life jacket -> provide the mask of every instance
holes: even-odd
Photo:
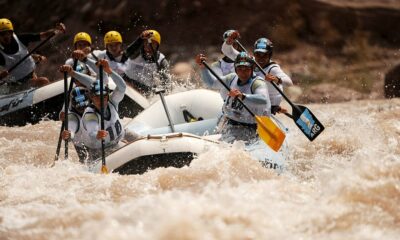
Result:
[[[94,70],[90,68],[87,64],[78,60],[77,63],[77,65],[75,71],[78,72],[91,76],[93,76],[95,72]],[[72,66],[73,68],[74,62],[75,61],[71,58],[69,58],[66,62],[66,64]]]
[[[229,96],[227,90],[225,90],[225,95],[226,97],[223,106],[223,111],[226,116],[230,119],[241,123],[252,124],[256,123],[254,118],[243,106],[238,100],[234,98]],[[257,87],[264,84],[262,79],[254,75],[250,81],[243,85],[238,85],[238,77],[235,73],[233,79],[229,83],[230,89],[236,89],[240,90],[244,94],[253,94]],[[246,105],[251,111],[257,115],[267,115],[269,108],[268,104],[256,104],[247,102]],[[269,100],[267,98],[267,103]]]
[[[19,80],[23,79],[28,75],[34,71],[35,67],[35,63],[32,57],[30,56],[27,58],[21,63],[5,78],[2,80],[7,80],[5,81],[15,83]],[[14,54],[7,54],[2,50],[0,48],[0,52],[3,56],[5,61],[5,65],[3,66],[4,70],[8,70],[12,67],[29,53],[28,48],[19,40],[17,36],[13,33],[13,36],[16,41],[18,45],[18,51]]]
[[[217,62],[219,62],[219,66],[223,75],[224,76],[231,73],[235,73],[234,63],[233,61],[231,62],[224,61],[224,59],[221,59]]]
[[[161,79],[157,65],[161,66],[162,62],[166,60],[164,55],[160,52],[157,61],[157,63],[151,62],[145,60],[142,55],[138,55],[135,59],[129,59],[126,63],[125,73],[127,77],[144,85],[150,88],[160,83]]]
[[[104,128],[108,133],[108,134],[105,140],[105,146],[108,147],[116,145],[123,138],[125,133],[120,120],[118,112],[115,106],[109,101],[107,107],[108,112],[108,116],[104,116]],[[88,106],[83,115],[83,126],[85,131],[87,131],[87,128],[85,124],[85,120],[91,117],[87,115],[94,115],[97,117],[97,121],[100,127],[101,116],[99,111],[93,106]],[[92,139],[87,141],[86,139],[85,144],[88,148],[97,149],[101,148],[101,142],[97,139]]]
[[[72,109],[69,109],[69,113],[68,111],[69,118],[73,117],[77,119],[78,125],[78,126],[74,134],[74,137],[72,141],[74,145],[80,147],[84,147],[84,139],[83,135],[84,131],[82,127],[81,128],[82,122],[81,123],[82,117],[83,116]]]
[[[102,59],[106,59],[109,63],[110,68],[117,73],[122,76],[124,74],[125,68],[125,63],[128,59],[125,54],[122,54],[120,58],[120,60],[118,60],[111,55],[107,50],[94,50],[90,56],[89,54],[89,58],[91,55],[95,60]]]
[[[275,88],[270,82],[266,81],[267,86],[270,100],[271,100],[271,105],[274,106],[279,106],[282,100],[282,96]],[[279,67],[279,66],[277,63],[273,62],[269,62],[263,70],[268,74],[270,74],[272,69]],[[264,78],[264,74],[257,68],[254,72],[256,75],[262,77],[260,78]],[[280,88],[283,92],[283,87],[281,83],[280,85],[276,85]]]

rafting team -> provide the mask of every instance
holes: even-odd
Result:
[[[74,85],[70,94],[70,99],[68,109],[68,130],[62,131],[62,138],[73,142],[78,154],[80,161],[97,159],[101,153],[101,140],[104,140],[107,152],[116,148],[125,135],[125,131],[118,115],[118,105],[124,97],[127,86],[133,87],[147,97],[151,94],[155,86],[167,89],[171,89],[171,78],[169,72],[169,62],[159,50],[161,42],[161,35],[155,30],[146,30],[124,50],[122,47],[123,40],[120,33],[116,31],[109,31],[104,36],[104,42],[105,50],[92,50],[92,39],[88,33],[80,32],[75,35],[73,41],[73,51],[70,58],[66,60],[65,64],[59,67],[60,72],[66,73],[74,79]],[[268,38],[260,38],[255,41],[252,56],[241,48],[236,40],[241,37],[237,30],[228,30],[223,35],[222,52],[224,56],[217,61],[211,64],[212,73],[207,67],[205,54],[199,54],[194,58],[201,71],[201,78],[208,87],[219,90],[224,101],[223,108],[223,123],[220,131],[222,141],[232,142],[238,140],[250,142],[258,139],[256,119],[243,107],[238,98],[256,115],[267,116],[278,113],[287,113],[286,109],[279,107],[283,97],[272,85],[272,81],[281,89],[292,84],[291,78],[282,70],[278,64],[272,61],[273,45]],[[3,17],[0,21],[0,84],[4,90],[0,94],[9,94],[35,87],[40,87],[50,83],[46,77],[39,77],[35,72],[36,65],[45,60],[44,56],[33,54],[28,57],[28,47],[30,43],[47,39],[55,35],[65,33],[65,25],[61,23],[56,24],[55,28],[43,32],[31,34],[16,34],[11,21]],[[101,89],[103,89],[104,101],[104,131],[100,126]],[[111,92],[108,85],[108,76],[112,79],[117,87]],[[100,86],[100,65],[103,70],[104,86]],[[65,121],[64,106],[60,113],[60,120]],[[257,67],[257,62],[262,69]],[[13,66],[20,62],[18,66]],[[226,87],[230,88],[229,92]],[[217,74],[218,78],[213,73]]]

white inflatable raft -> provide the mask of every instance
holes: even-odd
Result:
[[[165,97],[165,101],[175,130],[173,134],[164,108],[162,102],[158,101],[142,112],[129,123],[125,126],[127,130],[143,136],[115,151],[106,158],[106,164],[109,171],[116,172],[122,174],[141,174],[148,170],[160,167],[182,167],[189,164],[195,156],[206,151],[211,147],[219,144],[219,137],[216,133],[218,119],[221,115],[222,101],[220,95],[216,92],[208,90],[194,90],[170,95]],[[266,167],[275,169],[279,173],[283,171],[288,152],[286,142],[279,152],[275,152],[268,147],[262,140],[246,147],[246,150],[256,159],[262,162]],[[99,160],[89,169],[94,172],[100,172],[101,168],[101,161]]]
[[[39,122],[43,117],[54,120],[58,120],[58,115],[63,105],[63,99],[64,87],[63,80],[59,80],[45,86],[16,93],[2,96],[0,96],[0,125],[16,126],[15,125],[21,126],[29,123],[33,124]],[[126,95],[124,99],[120,104],[120,115],[124,117],[134,117],[141,111],[150,105],[147,99],[131,87],[127,87]],[[114,90],[115,84],[110,80],[110,88]]]

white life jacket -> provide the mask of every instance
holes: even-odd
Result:
[[[271,105],[274,106],[279,106],[282,100],[282,96],[270,82],[266,81],[267,86],[270,100],[271,100]],[[267,65],[263,70],[268,74],[270,74],[272,69],[276,67],[279,67],[279,65],[273,62],[270,63],[272,64]],[[264,79],[264,75],[257,67],[256,70],[254,72],[256,75]],[[280,88],[279,89],[283,91],[283,87],[282,84],[278,84],[280,85],[276,85]]]
[[[94,76],[95,75],[95,71],[92,69],[85,63],[78,60],[77,63],[76,70],[74,71],[79,72],[90,76]],[[74,63],[74,60],[71,58],[70,58],[64,63],[73,67]]]
[[[116,145],[124,136],[125,131],[124,130],[121,123],[118,112],[115,106],[110,102],[109,102],[107,106],[109,113],[109,119],[104,118],[104,128],[108,133],[108,134],[105,140],[105,146],[107,147]],[[84,142],[85,146],[92,149],[97,149],[101,148],[101,141],[97,139],[93,139],[89,140],[85,139]],[[82,118],[85,119],[86,114],[96,114],[99,126],[101,125],[101,120],[100,113],[93,107],[87,107],[84,114]],[[84,130],[87,131],[84,119],[83,121],[82,119]],[[84,134],[87,135],[87,133]]]
[[[219,62],[220,68],[223,75],[223,76],[227,75],[231,73],[235,73],[234,62],[227,62],[222,59],[220,59]]]
[[[22,79],[35,70],[35,63],[32,57],[30,56],[27,58],[20,64],[5,78],[3,78],[9,82],[16,82],[21,79]],[[0,48],[0,53],[2,54],[5,60],[5,65],[1,67],[5,69],[3,70],[7,70],[12,67],[29,53],[28,49],[18,38],[14,33],[13,36],[16,41],[18,45],[18,50],[15,54],[11,54],[9,55],[5,53]]]
[[[152,63],[146,62],[146,61],[141,54],[139,56],[134,59],[129,59],[126,63],[126,68],[125,73],[129,78],[139,82],[149,87],[152,87],[159,84],[160,78],[157,67],[157,63]],[[160,53],[157,61],[160,66],[161,62],[165,59],[165,56],[161,53]]]
[[[72,141],[75,146],[82,147],[84,146],[84,139],[83,135],[84,131],[82,127],[82,117],[78,114],[70,110],[69,109],[68,115],[72,115],[68,118],[75,117],[78,121],[77,120],[78,126],[76,132],[75,130],[74,136],[72,140]]]
[[[110,68],[117,73],[122,76],[124,74],[125,70],[125,65],[124,65],[127,59],[126,58],[124,55],[119,56],[117,59],[113,58],[111,59],[107,53],[107,51],[105,50],[94,50],[93,53],[98,59],[106,59],[109,63]],[[88,56],[88,57],[92,57],[90,53]]]
[[[252,124],[256,123],[255,119],[243,106],[238,100],[232,97],[228,96],[228,91],[224,89],[223,95],[226,96],[223,106],[223,111],[226,116],[230,119],[239,122],[248,124]],[[264,80],[258,77],[253,77],[247,84],[243,85],[238,85],[238,78],[236,74],[233,79],[230,83],[230,89],[236,89],[240,90],[244,94],[253,94],[253,84],[257,81],[262,81]],[[254,114],[259,115],[268,115],[268,104],[255,104],[247,102],[246,105],[249,109],[253,111]]]

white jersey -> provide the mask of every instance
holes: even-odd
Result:
[[[95,76],[96,74],[94,70],[85,63],[78,60],[77,65],[75,71],[91,76]],[[73,67],[74,63],[74,59],[70,58],[66,60],[65,64],[69,65]]]
[[[141,83],[148,87],[152,87],[156,85],[159,85],[161,80],[158,71],[157,64],[153,62],[152,63],[146,62],[146,61],[141,54],[134,59],[129,59],[126,63],[126,65],[125,74],[131,79]],[[160,67],[162,62],[165,58],[165,57],[162,53],[160,53],[157,62],[158,60],[158,64]]]
[[[228,118],[238,122],[250,124],[256,123],[254,118],[243,106],[239,101],[232,97],[228,96],[228,92],[225,88],[221,90],[221,95],[225,95],[225,100],[223,106],[223,112]],[[236,74],[230,74],[234,77],[229,84],[231,89],[236,89],[240,90],[244,94],[262,94],[267,100],[268,96],[266,89],[264,89],[264,93],[252,92],[257,90],[257,87],[252,86],[257,82],[261,88],[265,88],[265,84],[262,78],[256,77],[252,78],[247,84],[243,85],[238,85],[238,78]],[[251,102],[244,100],[246,105],[250,108],[254,114],[264,116],[269,115],[269,110],[271,106],[269,101],[265,104],[258,104]]]
[[[283,84],[276,84],[279,88],[282,92],[283,90],[283,86],[289,86],[293,85],[291,78],[285,73],[282,70],[279,65],[273,62],[272,62],[263,69],[265,73],[273,75],[281,79],[282,83]],[[282,96],[274,86],[270,82],[266,81],[269,95],[271,102],[272,106],[279,106],[282,100]],[[264,74],[257,68],[254,72],[258,77],[264,78]]]
[[[16,82],[21,79],[22,79],[35,70],[35,63],[32,57],[30,56],[29,56],[5,78],[3,78],[9,82]],[[5,61],[5,65],[1,67],[5,70],[7,70],[12,67],[29,53],[28,49],[27,48],[18,38],[14,33],[13,36],[16,41],[18,45],[18,52],[9,55],[3,52],[0,47],[0,52],[3,56]]]
[[[71,130],[71,135],[72,141],[74,145],[80,147],[84,147],[84,130],[83,130],[81,121],[82,117],[76,113],[74,112],[69,111],[68,116],[68,126],[70,132]]]
[[[106,59],[109,63],[110,68],[117,73],[122,76],[123,75],[125,71],[125,67],[124,63],[126,58],[125,59],[124,55],[120,55],[119,57],[113,58],[111,59],[108,55],[106,50],[94,50],[93,53],[98,59]],[[93,59],[97,61],[92,55],[93,54],[89,54],[88,57]]]
[[[84,143],[88,148],[93,149],[101,149],[101,141],[96,138],[97,133],[100,129],[101,120],[100,113],[96,111],[94,107],[87,107],[83,115],[82,120],[84,131],[86,131],[85,136]],[[108,134],[105,140],[105,147],[115,146],[123,138],[125,133],[120,120],[118,112],[115,106],[110,102],[109,102],[107,106],[107,111],[109,112],[108,119],[106,115],[104,118],[104,128],[108,133]]]
[[[229,74],[231,73],[235,73],[234,62],[227,62],[222,59],[221,59],[216,62],[212,63],[211,66],[216,73],[220,76],[224,76]]]

